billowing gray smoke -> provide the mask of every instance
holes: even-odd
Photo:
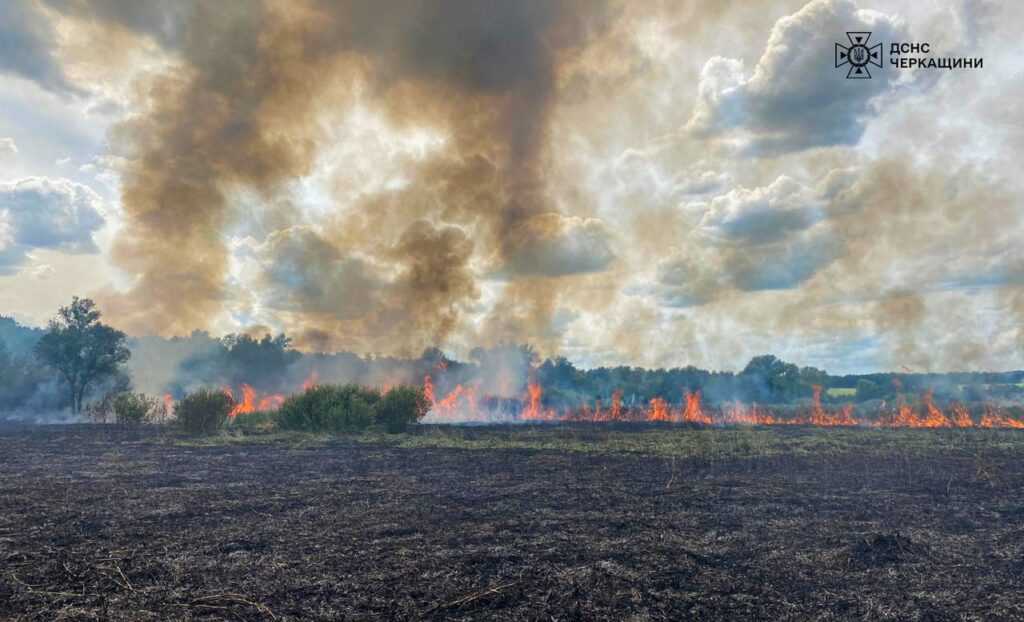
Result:
[[[444,340],[480,292],[468,262],[477,244],[493,250],[492,273],[542,273],[547,267],[529,261],[537,234],[556,237],[577,224],[561,216],[546,194],[544,174],[548,119],[560,65],[608,20],[603,2],[595,0],[450,0],[391,4],[361,0],[181,4],[168,11],[113,11],[108,1],[53,2],[152,35],[163,45],[176,47],[185,61],[149,84],[145,113],[122,124],[114,137],[129,163],[124,173],[123,201],[127,222],[113,250],[118,263],[139,278],[127,295],[110,295],[105,302],[112,321],[134,333],[181,334],[206,326],[225,308],[229,257],[223,234],[237,219],[228,195],[239,188],[257,192],[272,208],[262,216],[272,234],[265,244],[273,265],[261,282],[299,346],[410,353]],[[358,93],[398,127],[441,127],[449,137],[443,152],[417,166],[408,187],[383,199],[375,197],[337,215],[324,227],[308,227],[284,194],[284,183],[309,173],[326,140],[320,120],[324,111],[351,104]],[[546,322],[552,291],[535,291],[515,289],[516,303],[532,310],[531,322]]]

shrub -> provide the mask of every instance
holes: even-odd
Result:
[[[374,421],[374,407],[380,399],[380,394],[375,390],[355,385],[334,386],[330,385],[320,385],[309,388],[302,393],[288,397],[279,410],[277,416],[278,425],[281,429],[317,432],[353,432],[367,429]]]
[[[210,389],[201,389],[184,396],[176,406],[175,412],[180,425],[187,432],[194,435],[212,434],[221,428],[226,421],[234,405],[234,400],[222,391]]]
[[[378,403],[376,407],[376,420],[384,426],[386,431],[390,433],[399,433],[405,431],[408,425],[419,420],[428,412],[430,404],[420,388],[409,386],[397,386],[388,391]]]
[[[254,411],[247,413],[241,413],[234,417],[231,424],[234,427],[245,430],[264,430],[273,428],[276,424],[277,420],[277,411]]]
[[[159,407],[158,400],[143,393],[122,392],[116,395],[113,400],[112,407],[116,422],[129,425],[137,425],[150,420]]]

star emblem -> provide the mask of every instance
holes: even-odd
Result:
[[[848,65],[847,79],[871,79],[869,68],[870,64],[882,68],[882,43],[869,47],[868,43],[872,32],[846,32],[850,43],[849,47],[839,43],[835,43],[835,67],[837,68]]]

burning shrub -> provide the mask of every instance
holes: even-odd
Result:
[[[401,386],[393,388],[387,392],[376,406],[376,420],[383,425],[388,433],[402,433],[410,423],[414,423],[423,417],[428,412],[430,405],[422,390],[409,386]]]
[[[234,405],[234,400],[221,390],[207,389],[201,389],[185,396],[176,406],[175,410],[179,423],[186,432],[197,435],[214,433],[224,425]]]
[[[370,426],[374,419],[374,407],[381,398],[377,391],[356,385],[333,386],[329,385],[319,385],[310,388],[300,394],[291,396],[285,400],[278,412],[278,425],[281,429],[317,432],[353,432],[363,430]]]
[[[157,399],[142,393],[123,392],[118,394],[114,397],[112,407],[116,422],[121,424],[136,425],[150,420],[160,406]]]

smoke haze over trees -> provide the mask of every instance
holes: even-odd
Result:
[[[441,396],[458,385],[473,386],[481,397],[513,401],[523,399],[529,380],[543,386],[546,406],[573,406],[599,399],[607,403],[615,392],[622,391],[624,405],[641,405],[658,396],[677,403],[685,391],[698,391],[713,404],[737,400],[748,403],[783,404],[809,400],[814,385],[846,391],[825,395],[825,401],[856,401],[892,399],[898,394],[934,391],[936,399],[970,401],[1021,397],[1024,372],[915,374],[911,373],[883,373],[835,376],[814,367],[800,367],[767,354],[753,358],[740,372],[714,371],[693,367],[654,369],[623,366],[580,369],[562,356],[541,360],[530,346],[508,345],[474,349],[466,362],[449,358],[441,349],[429,348],[416,358],[362,357],[352,353],[303,353],[294,349],[288,336],[233,334],[217,339],[202,331],[185,338],[150,337],[129,339],[126,343],[132,354],[125,369],[128,382],[115,383],[119,391],[130,387],[155,396],[168,394],[175,398],[203,387],[239,387],[245,383],[263,392],[288,394],[300,390],[304,384],[355,384],[385,388],[405,384],[420,386],[428,375]],[[31,417],[72,408],[68,384],[32,354],[44,331],[19,325],[12,318],[0,318],[0,414]],[[96,388],[92,395],[97,398],[113,386]]]

